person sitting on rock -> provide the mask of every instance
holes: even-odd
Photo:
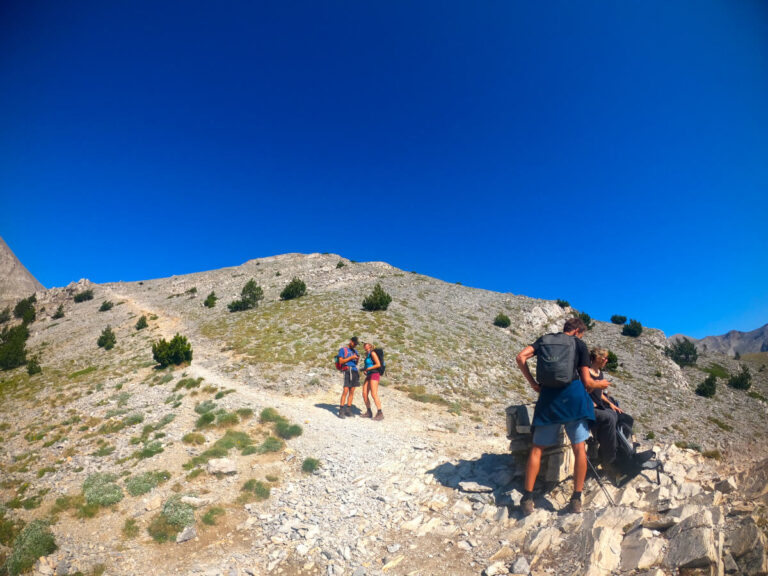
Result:
[[[566,321],[562,333],[544,335],[522,350],[516,357],[517,364],[530,385],[539,395],[534,412],[533,425],[533,445],[527,461],[524,494],[520,504],[524,515],[533,513],[534,505],[532,492],[540,467],[543,448],[557,444],[560,426],[564,426],[571,443],[575,458],[574,473],[574,490],[569,505],[571,513],[580,513],[582,509],[581,496],[587,472],[587,460],[585,442],[589,437],[589,422],[594,421],[594,408],[586,389],[607,387],[607,382],[596,382],[589,373],[589,352],[585,343],[581,339],[588,328],[580,318],[572,318]],[[535,356],[537,357],[537,380],[533,377],[526,362]]]

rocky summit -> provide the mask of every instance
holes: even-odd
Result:
[[[36,292],[44,290],[44,288],[21,263],[5,242],[0,236],[0,306],[4,306],[21,298],[25,298]]]
[[[290,254],[250,261],[238,267],[154,280],[96,285],[84,279],[67,287],[36,291],[36,319],[27,326],[26,357],[37,357],[41,372],[22,366],[0,373],[0,564],[7,573],[62,574],[318,575],[581,575],[766,574],[768,567],[767,357],[757,353],[738,360],[711,352],[683,370],[665,354],[665,334],[645,326],[638,337],[622,335],[622,327],[598,321],[584,337],[588,345],[609,348],[619,359],[610,374],[613,394],[633,417],[640,448],[655,450],[664,467],[620,485],[606,477],[603,489],[592,476],[586,482],[583,514],[568,514],[571,481],[537,485],[534,513],[524,518],[519,510],[523,470],[506,437],[505,407],[536,400],[514,363],[515,354],[545,331],[557,331],[576,311],[549,301],[450,284],[379,262],[358,263],[333,254]],[[387,367],[380,390],[385,418],[380,421],[360,417],[365,410],[358,391],[350,418],[336,416],[342,381],[332,358],[353,334],[384,349]],[[163,368],[153,354],[160,339],[170,342],[176,334],[187,338],[193,354]],[[393,299],[386,310],[367,312],[361,304],[377,283]],[[726,386],[727,377],[747,368],[752,376],[748,390]],[[279,295],[295,277],[306,284],[306,294],[286,300]],[[709,399],[695,393],[698,384],[717,373],[716,394]],[[511,319],[508,328],[493,325],[500,312]],[[100,338],[108,326],[114,335],[113,347]],[[240,293],[252,278],[259,291]]]

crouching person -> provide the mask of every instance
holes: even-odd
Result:
[[[589,424],[595,420],[593,404],[586,389],[605,388],[608,382],[596,382],[589,373],[590,355],[586,344],[581,340],[587,328],[581,319],[573,318],[566,321],[562,333],[544,335],[522,350],[515,360],[526,379],[539,396],[534,410],[533,429],[533,445],[527,462],[524,493],[521,505],[524,514],[529,515],[534,509],[532,492],[540,469],[543,448],[557,444],[560,425],[564,426],[571,443],[575,458],[574,473],[574,489],[569,506],[569,512],[580,513],[582,509],[581,496],[587,472],[587,459],[585,442],[589,436]],[[526,362],[535,356],[537,357],[537,379],[533,377]]]

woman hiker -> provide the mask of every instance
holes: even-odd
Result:
[[[380,378],[381,361],[374,349],[372,343],[365,343],[364,348],[366,352],[366,357],[364,363],[364,371],[366,375],[363,387],[363,399],[366,405],[367,409],[366,413],[361,416],[365,418],[372,418],[375,420],[383,420],[384,417],[378,393]],[[369,392],[373,397],[374,402],[377,408],[377,413],[375,417],[373,416],[370,403]]]

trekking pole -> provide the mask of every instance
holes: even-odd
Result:
[[[589,466],[594,474],[599,485],[605,494],[610,504],[615,507],[615,503],[607,490],[600,476],[588,457],[587,458],[587,462]]]

